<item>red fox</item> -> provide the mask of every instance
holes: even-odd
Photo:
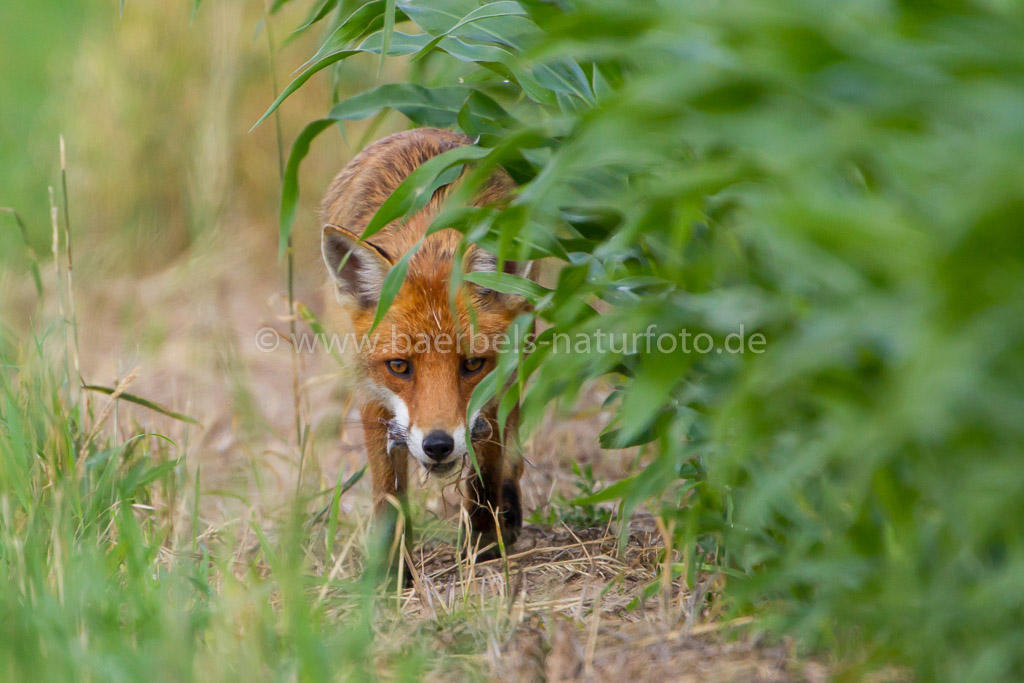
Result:
[[[525,300],[464,282],[452,300],[448,285],[462,233],[448,228],[427,237],[409,262],[406,278],[383,320],[360,350],[357,365],[363,402],[361,416],[372,481],[375,512],[378,518],[390,508],[389,496],[403,501],[407,486],[409,455],[430,474],[444,475],[461,469],[467,455],[467,433],[480,467],[466,478],[463,500],[482,556],[495,557],[498,532],[507,548],[515,541],[523,520],[519,482],[524,467],[510,436],[515,433],[516,411],[508,418],[506,444],[499,441],[495,405],[488,405],[466,420],[467,405],[474,389],[495,366],[496,354],[491,342],[504,335],[513,319],[527,308]],[[359,237],[379,207],[411,172],[433,156],[473,142],[463,134],[425,127],[396,134],[368,146],[350,161],[333,181],[321,205],[322,252],[339,303],[349,316],[352,330],[361,340],[370,331],[386,272],[422,239],[452,185],[439,188],[424,208],[404,221],[395,221],[363,242]],[[516,186],[504,170],[497,170],[473,200],[476,207],[500,201]],[[497,258],[474,244],[465,251],[463,266],[466,272],[495,271]],[[506,264],[506,272],[517,272],[517,264]]]

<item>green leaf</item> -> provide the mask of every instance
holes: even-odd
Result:
[[[350,42],[374,32],[382,28],[384,20],[385,0],[372,0],[354,11],[331,33],[314,55],[302,68],[307,67],[321,57],[345,49]]]
[[[468,418],[483,409],[485,405],[495,397],[499,388],[503,386],[509,378],[516,365],[516,359],[515,354],[505,354],[499,357],[497,366],[482,380],[478,384],[471,395],[466,411],[467,421],[466,426],[468,432],[470,428]],[[478,477],[483,478],[471,439],[467,439],[467,448],[471,456],[471,461]]]
[[[629,494],[634,485],[637,475],[633,475],[625,478],[597,492],[571,500],[571,504],[577,506],[587,506],[619,499]]]
[[[296,91],[318,72],[353,55],[365,52],[372,53],[388,54],[383,42],[383,31],[375,34],[378,38],[371,41],[371,36],[360,46],[353,48],[347,48],[348,43],[375,30],[383,24],[383,14],[386,7],[385,0],[374,0],[355,11],[341,24],[323,44],[317,52],[302,68],[302,73],[291,82],[286,87],[250,130],[255,129],[264,121],[292,94]],[[409,44],[407,53],[415,52],[427,42],[425,36],[420,43]]]
[[[622,428],[614,428],[618,423],[617,417],[599,434],[599,442],[602,448],[611,449],[618,449],[629,448],[646,444],[661,438],[665,434],[673,419],[677,417],[678,411],[672,408],[663,408],[651,423],[638,433],[630,429],[628,434],[623,432]],[[604,406],[610,405],[609,401],[614,402],[621,392],[617,391],[611,393]],[[619,365],[615,370],[629,370],[625,366]]]
[[[472,88],[461,86],[450,86],[431,88],[405,83],[383,85],[339,102],[326,117],[335,121],[365,119],[385,108],[398,110],[419,125],[445,127],[454,125],[457,121],[458,113],[476,91]],[[488,118],[495,116],[492,107],[475,106],[474,111]]]
[[[463,166],[466,162],[482,158],[490,151],[471,145],[466,145],[449,150],[426,161],[409,174],[384,202],[380,206],[361,235],[362,240],[368,239],[394,220],[416,213],[428,203],[438,188],[455,180],[461,172]]]
[[[389,270],[384,279],[373,322],[370,329],[371,333],[375,330],[386,314],[395,298],[403,285],[410,261],[423,242],[422,238],[416,245],[405,253]]]
[[[536,65],[531,69],[540,86],[553,91],[574,96],[589,104],[595,104],[596,102],[587,78],[580,66],[575,61],[568,59],[564,59],[551,62],[543,62]]]
[[[378,78],[383,67],[385,57],[389,52],[389,48],[394,30],[395,18],[395,0],[386,0],[384,15],[384,25],[383,30],[381,55],[378,70]]]
[[[330,54],[318,60],[290,83],[275,100],[267,110],[250,129],[250,133],[261,124],[292,94],[308,81],[314,74],[330,65],[343,60],[358,52],[354,50],[345,50]]]
[[[617,435],[618,445],[630,443],[637,439],[651,423],[655,421],[661,413],[661,409],[671,400],[672,391],[681,381],[689,360],[681,353],[668,354],[656,352],[644,355],[643,367],[625,394],[618,419],[621,426]]]
[[[284,257],[297,209],[299,188],[297,179],[299,166],[302,160],[308,153],[312,140],[335,122],[329,118],[319,120],[309,124],[303,129],[292,145],[282,182],[282,189],[279,230],[279,260]]]
[[[499,404],[497,417],[498,421],[499,434],[503,439],[508,419],[512,412],[519,405],[520,387],[519,383],[513,383],[501,398]]]
[[[472,272],[464,275],[464,279],[479,285],[503,293],[521,296],[534,305],[551,291],[528,279],[507,273],[487,272]]]
[[[310,28],[314,25],[322,20],[332,11],[338,6],[339,0],[323,0],[318,6],[314,6],[302,25],[293,30],[287,40],[293,39]]]
[[[437,35],[416,54],[414,59],[422,59],[444,39],[456,33],[460,28],[485,19],[509,16],[524,16],[525,12],[519,4],[513,0],[499,0],[499,1],[486,4],[471,11],[450,28]]]
[[[486,13],[491,10],[483,10],[476,1],[452,0],[445,2],[420,2],[399,2],[399,5],[410,19],[432,36],[443,36],[454,31],[462,23],[463,36],[476,41],[487,42],[518,50],[524,47],[527,36],[532,36],[538,33],[537,27],[528,18],[524,12],[514,12],[511,7],[518,3],[503,3],[499,5],[502,14],[493,17],[481,16],[467,23],[466,19],[476,12]]]

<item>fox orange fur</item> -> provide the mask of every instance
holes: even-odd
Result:
[[[389,499],[405,500],[410,455],[429,473],[439,475],[461,471],[468,452],[467,437],[473,445],[480,471],[471,468],[465,482],[463,504],[468,513],[479,548],[489,547],[488,555],[493,556],[498,532],[507,546],[514,542],[523,521],[519,483],[523,461],[510,440],[515,431],[516,412],[509,418],[506,443],[499,441],[495,402],[466,419],[467,404],[475,386],[496,366],[494,345],[477,343],[505,335],[511,321],[527,307],[523,300],[464,282],[452,300],[448,286],[462,234],[451,228],[423,237],[453,186],[441,186],[422,210],[405,220],[393,222],[363,242],[360,236],[379,207],[411,172],[432,157],[473,141],[456,132],[427,128],[395,134],[368,146],[348,163],[332,183],[321,206],[322,252],[338,298],[356,336],[369,340],[359,353],[357,364],[363,402],[361,415],[372,481],[374,504],[378,517],[389,508]],[[373,335],[368,338],[386,272],[423,238],[422,244],[411,258],[404,283]],[[515,186],[505,170],[497,170],[472,202],[477,207],[501,201]],[[476,245],[469,245],[462,262],[466,271],[495,271],[497,259]]]

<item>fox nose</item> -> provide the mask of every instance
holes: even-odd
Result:
[[[441,461],[450,455],[454,449],[454,440],[452,436],[445,432],[440,430],[434,430],[425,437],[422,442],[422,447],[427,456],[434,460]]]

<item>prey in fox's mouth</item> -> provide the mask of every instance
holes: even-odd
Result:
[[[420,463],[425,473],[432,476],[442,477],[452,473],[458,465],[460,470],[466,456],[459,459],[454,459],[441,463],[432,464]]]
[[[456,439],[444,434],[431,433],[422,441],[425,445],[431,443],[432,439],[437,443],[432,446],[421,446],[421,450],[432,450],[432,458],[442,457],[428,461],[420,457],[413,457],[426,474],[441,477],[451,474],[457,468],[461,470],[468,454],[464,436],[458,440],[461,444],[456,446]],[[400,452],[411,455],[409,441],[414,437],[410,430],[394,419],[386,420],[381,418],[380,423],[385,427],[387,434],[387,452],[391,454]],[[491,425],[484,417],[478,415],[469,434],[474,450],[482,443],[488,440],[493,432]]]

